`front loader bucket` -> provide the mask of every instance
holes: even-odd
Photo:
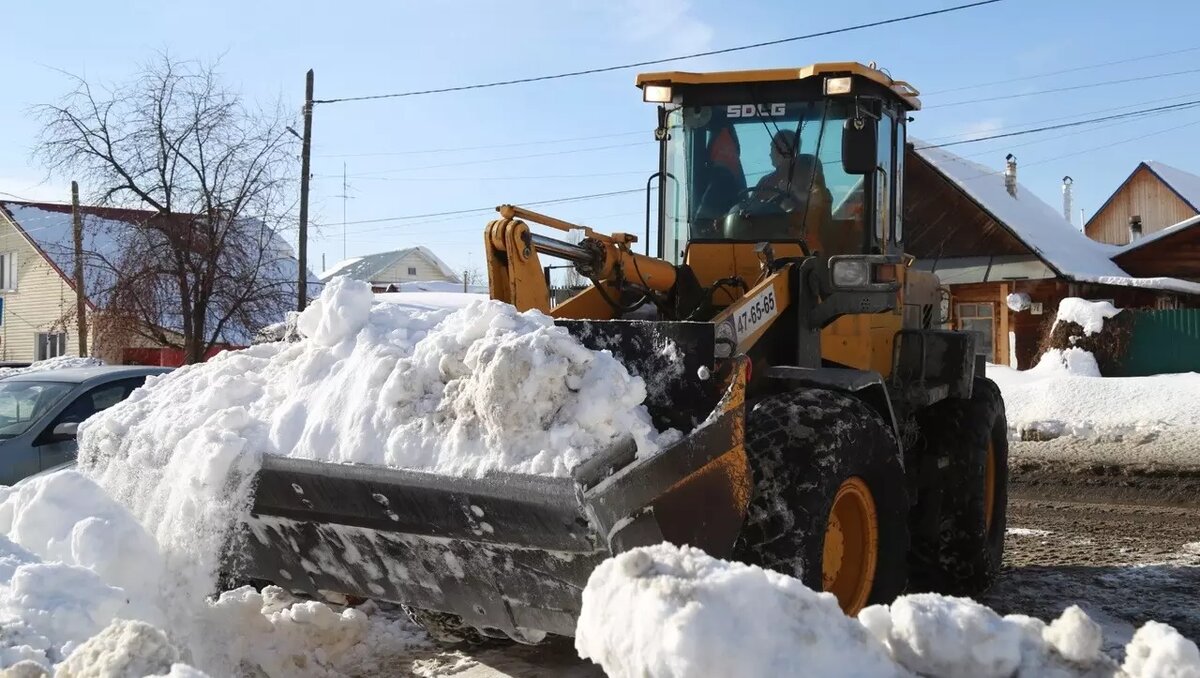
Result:
[[[568,479],[494,472],[477,479],[362,465],[346,465],[268,456],[259,472],[251,519],[241,542],[240,574],[312,594],[329,592],[390,601],[460,616],[467,625],[520,640],[536,639],[541,631],[573,636],[584,587],[593,568],[610,555],[633,547],[666,541],[697,546],[718,557],[729,555],[749,504],[752,483],[743,445],[745,376],[742,362],[730,360],[723,379],[700,380],[695,366],[673,371],[646,403],[657,421],[691,421],[678,443],[637,459],[632,441],[622,441],[584,463]],[[700,360],[712,365],[712,325],[702,323],[572,322],[571,333],[588,332],[590,347],[606,342],[623,361],[622,347],[637,355],[644,370],[656,341],[670,336],[682,352],[700,346]],[[688,393],[693,401],[668,400]]]

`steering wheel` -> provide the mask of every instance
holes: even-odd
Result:
[[[730,209],[729,214],[749,207],[753,204],[757,203],[778,208],[781,212],[788,213],[795,211],[800,206],[800,202],[796,195],[789,191],[769,186],[742,189],[736,197],[734,204]]]

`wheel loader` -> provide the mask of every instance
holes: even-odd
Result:
[[[252,515],[240,545],[246,575],[315,595],[333,593],[400,603],[439,639],[505,638],[533,644],[548,634],[574,635],[583,589],[594,566],[617,552],[666,541],[783,572],[834,595],[848,615],[911,590],[974,594],[988,587],[998,572],[1003,546],[1007,481],[1006,420],[998,389],[985,376],[971,333],[941,329],[944,288],[905,254],[902,216],[907,122],[920,103],[914,87],[859,63],[823,63],[800,68],[714,73],[664,72],[637,76],[644,101],[656,103],[659,165],[648,181],[644,241],[632,233],[607,234],[508,204],[484,230],[491,298],[546,314],[590,348],[609,351],[648,384],[647,407],[657,427],[681,430],[679,442],[641,457],[630,440],[620,440],[560,478],[494,472],[480,478],[442,476],[411,470],[267,457],[257,479]],[[552,307],[544,258],[567,260],[591,285]]]

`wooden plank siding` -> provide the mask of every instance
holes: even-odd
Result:
[[[1131,275],[1145,277],[1165,276],[1200,281],[1200,223],[1165,235],[1155,240],[1116,255],[1113,260]]]
[[[1084,230],[1087,236],[1098,241],[1118,245],[1130,243],[1129,218],[1135,214],[1141,217],[1144,235],[1158,231],[1196,215],[1198,213],[1144,164],[1138,167],[1097,213],[1088,220]]]

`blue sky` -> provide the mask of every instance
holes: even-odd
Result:
[[[49,179],[28,154],[38,129],[28,107],[57,98],[70,87],[57,68],[98,81],[123,80],[158,49],[182,58],[221,59],[221,71],[250,98],[268,102],[280,99],[299,112],[305,69],[315,68],[317,98],[333,98],[456,85],[608,65],[762,41],[950,6],[955,0],[840,3],[696,0],[537,0],[429,2],[245,2],[165,3],[140,0],[117,9],[110,2],[16,3],[6,9],[5,59],[0,60],[0,130],[0,191],[36,199],[66,199],[65,178]],[[641,102],[631,70],[556,81],[443,95],[317,106],[314,125],[313,221],[320,225],[310,239],[310,264],[315,271],[342,258],[422,243],[458,269],[482,266],[481,235],[489,213],[351,224],[342,229],[343,202],[348,222],[441,212],[637,188],[656,166],[652,106]],[[1135,6],[1113,0],[1006,0],[998,4],[914,22],[684,62],[649,69],[713,70],[792,66],[818,61],[872,60],[927,94],[909,135],[926,140],[948,140],[1068,116],[1088,117],[1200,98],[1199,74],[1147,77],[1200,68],[1200,49],[1106,67],[969,89],[958,88],[1196,47],[1200,5],[1174,0],[1144,0]],[[1200,108],[1127,121],[951,148],[999,171],[1008,151],[1018,156],[1021,182],[1055,207],[1061,203],[1060,180],[1067,173],[1075,179],[1076,205],[1092,213],[1141,159],[1156,159],[1200,174]],[[641,231],[644,198],[635,194],[549,206],[544,211],[606,230]],[[1036,91],[1128,78],[1140,81],[1040,95]],[[343,162],[352,198],[343,201]]]

